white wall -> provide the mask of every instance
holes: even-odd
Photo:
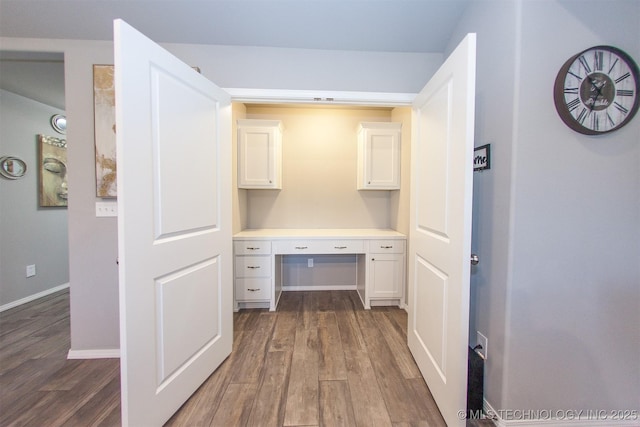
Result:
[[[37,133],[64,138],[50,127],[50,116],[65,112],[60,109],[43,104],[5,90],[0,90],[0,157],[10,155],[22,159],[27,165],[27,172],[22,179],[10,180],[0,176],[0,307],[11,307],[15,302],[66,284],[69,280],[67,233],[67,208],[40,208],[38,198],[38,174]],[[26,279],[26,265],[35,264],[37,275]]]
[[[92,64],[113,64],[112,43],[88,41],[0,38],[3,50],[64,52],[67,113],[69,124],[67,135],[70,145],[68,153],[70,169],[69,244],[71,296],[71,343],[73,351],[112,349],[119,348],[118,323],[117,239],[117,221],[113,218],[95,218],[95,171],[94,160]],[[299,89],[389,92],[416,92],[425,84],[442,61],[442,54],[404,53],[379,53],[194,45],[166,45],[170,50],[188,64],[199,66],[204,75],[223,87],[274,89]],[[244,202],[244,195],[239,191],[237,203],[240,207]]]
[[[221,87],[233,88],[283,89],[381,92],[416,93],[422,88],[442,62],[443,57],[441,53],[414,53],[338,51],[253,47],[162,44],[187,64],[200,67],[203,74]]]
[[[472,278],[472,326],[486,334],[489,342],[485,387],[486,399],[495,409],[637,409],[640,387],[640,167],[640,117],[636,117],[627,127],[610,134],[594,137],[577,134],[564,125],[554,109],[552,87],[559,68],[572,55],[591,46],[606,44],[620,47],[640,62],[640,3],[636,1],[523,1],[513,2],[496,1],[470,7],[451,45],[468,31],[478,31],[478,62],[477,145],[492,143],[492,170],[475,175],[474,247],[482,261]]]
[[[513,140],[515,131],[513,102],[516,93],[515,64],[518,39],[517,25],[519,18],[515,2],[509,0],[472,4],[464,15],[448,49],[451,52],[468,32],[477,32],[477,41],[475,146],[491,143],[491,170],[474,173],[472,252],[479,255],[481,264],[471,269],[470,325],[469,336],[471,347],[475,345],[476,331],[480,331],[489,338],[489,358],[485,365],[485,398],[497,408],[502,408],[502,384],[505,371],[505,354],[508,269],[510,233]]]

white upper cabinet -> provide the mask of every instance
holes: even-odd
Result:
[[[282,189],[282,122],[277,120],[238,119],[238,187],[246,189]]]
[[[358,135],[358,159],[357,190],[396,190],[400,188],[400,169],[401,161],[400,154],[401,132],[402,123],[376,122],[364,122],[359,124]]]

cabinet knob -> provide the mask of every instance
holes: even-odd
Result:
[[[258,269],[261,267],[259,266],[247,266],[248,269]]]
[[[305,246],[296,246],[295,249],[304,250],[302,249],[306,249],[309,247]]]
[[[379,246],[383,249],[391,249],[394,247],[392,246]]]
[[[247,290],[251,292],[256,292],[261,290],[258,288],[248,288]]]
[[[348,247],[346,246],[334,246],[335,249],[345,249]]]
[[[250,250],[258,250],[261,248],[257,247],[248,247],[245,249]]]
[[[375,258],[372,258],[371,261],[375,261]]]

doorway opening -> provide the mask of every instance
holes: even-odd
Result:
[[[55,167],[56,203],[43,203],[39,193],[46,190],[40,173],[42,156],[39,149],[39,135],[59,141],[66,141],[65,131],[52,125],[52,116],[65,116],[64,53],[0,51],[0,138],[2,142],[0,156],[11,156],[21,159],[27,168],[23,177],[16,179],[0,179],[1,216],[0,233],[3,237],[0,242],[0,312],[68,287],[69,283],[68,222],[66,204],[66,164],[57,159]]]

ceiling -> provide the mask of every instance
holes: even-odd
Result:
[[[470,0],[81,0],[0,0],[0,37],[13,37],[96,40],[112,40],[112,19],[121,18],[157,42],[167,43],[211,44],[314,49],[401,52],[443,52],[457,23]],[[0,57],[0,83],[4,89],[9,79],[13,88],[26,84],[38,95],[48,92],[37,88],[53,78],[34,80],[24,83],[30,73],[14,72],[15,64],[8,67],[6,58]],[[22,60],[21,66],[44,69],[55,68],[52,62],[30,62]],[[23,80],[19,85],[15,78]]]

